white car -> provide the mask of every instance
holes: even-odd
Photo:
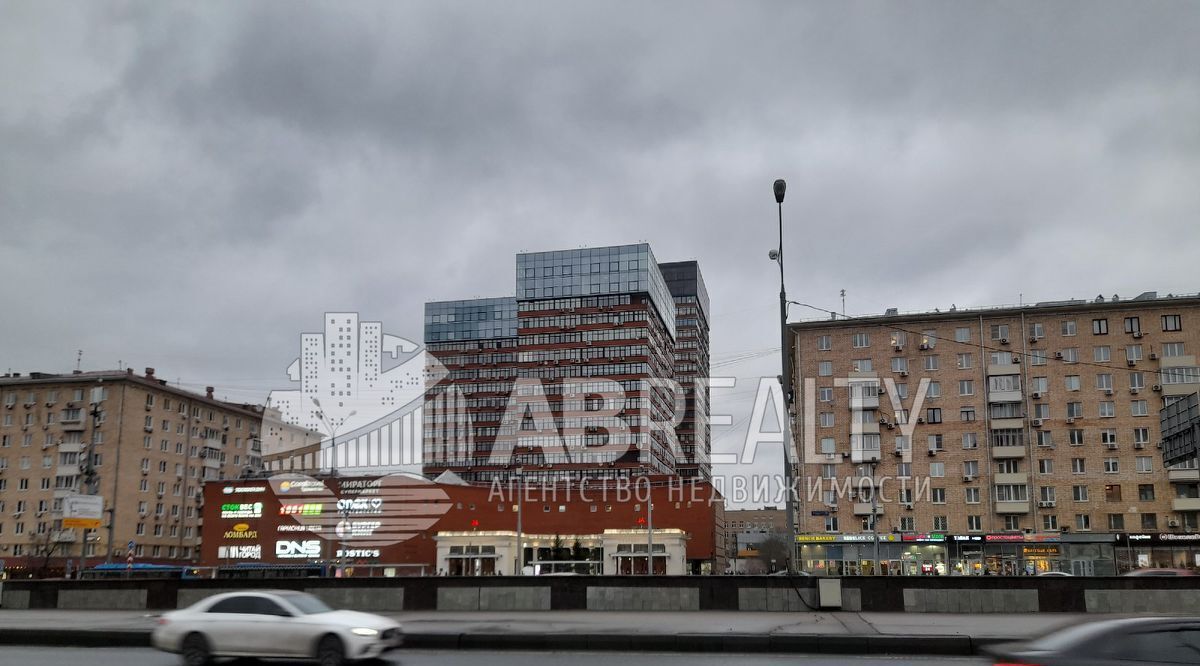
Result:
[[[403,636],[400,624],[388,618],[350,610],[334,610],[313,595],[291,591],[247,591],[220,594],[209,597],[187,608],[164,614],[152,634],[152,644],[156,649],[181,654],[185,666],[203,666],[216,657],[238,657],[312,659],[324,666],[339,666],[351,661],[374,658],[402,644]]]

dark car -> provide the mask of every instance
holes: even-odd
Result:
[[[1126,576],[1133,576],[1137,577],[1144,576],[1193,576],[1194,574],[1191,570],[1174,568],[1143,568],[1136,569],[1124,574]]]
[[[1178,617],[1142,617],[1096,621],[1067,627],[1027,642],[1004,644],[985,648],[984,652],[993,658],[998,666],[1117,666],[1142,666],[1176,664],[1200,664],[1200,618]]]

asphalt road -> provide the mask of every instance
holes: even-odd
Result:
[[[821,656],[749,654],[745,655],[721,654],[630,653],[608,652],[518,652],[450,651],[402,651],[394,652],[388,659],[372,662],[379,666],[493,666],[559,666],[568,661],[574,666],[610,666],[614,664],[653,664],[657,666],[694,666],[698,664],[723,665],[736,662],[739,666],[763,666],[785,663],[809,666],[906,666],[920,664],[935,666],[980,666],[991,662],[975,658],[952,658],[903,656],[891,657],[860,657],[836,655]],[[176,666],[180,663],[176,656],[145,648],[74,648],[8,647],[0,647],[0,664],[28,666],[82,666],[92,664],[108,664],[126,666]],[[302,662],[268,662],[274,664],[299,666]],[[259,663],[240,659],[237,664]]]

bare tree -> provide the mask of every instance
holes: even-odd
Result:
[[[43,532],[31,534],[29,546],[31,560],[38,562],[35,566],[35,575],[40,578],[47,575],[52,557],[61,550],[64,550],[64,543],[54,538],[55,534],[53,530],[47,530]]]
[[[757,544],[757,559],[762,563],[762,568],[768,572],[786,570],[790,551],[787,535],[780,532],[771,532],[766,538]]]

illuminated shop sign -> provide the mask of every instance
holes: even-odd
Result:
[[[338,549],[336,557],[359,558],[378,558],[380,555],[380,549]]]
[[[261,545],[256,544],[254,545],[218,546],[218,559],[245,559],[262,560],[262,549]]]
[[[342,494],[379,494],[382,486],[382,479],[349,479],[340,481],[339,487]]]
[[[280,515],[320,516],[322,511],[322,503],[287,503],[280,506]]]
[[[382,526],[382,521],[341,521],[336,525],[335,532],[337,537],[343,539],[361,537],[369,537],[378,529]]]
[[[263,486],[228,487],[228,486],[223,488],[222,492],[227,495],[230,494],[249,494],[266,492],[267,488]]]
[[[227,519],[262,518],[263,502],[256,502],[254,503],[226,503],[221,505],[221,509],[220,518]]]
[[[310,479],[304,480],[289,480],[283,481],[278,484],[278,489],[280,493],[311,493],[326,492],[328,489],[324,482]]]
[[[276,529],[280,532],[319,532],[322,527],[318,524],[310,524],[288,523],[278,525]]]
[[[277,541],[275,547],[276,557],[286,559],[310,559],[320,557],[321,549],[321,540],[315,540],[297,541],[285,540]]]
[[[373,498],[347,498],[339,499],[337,503],[338,511],[344,514],[376,515],[382,513],[382,499],[375,497]]]
[[[233,526],[233,528],[224,533],[224,538],[228,540],[233,539],[258,539],[258,534],[257,530],[252,530],[248,524],[244,523],[240,523]]]

